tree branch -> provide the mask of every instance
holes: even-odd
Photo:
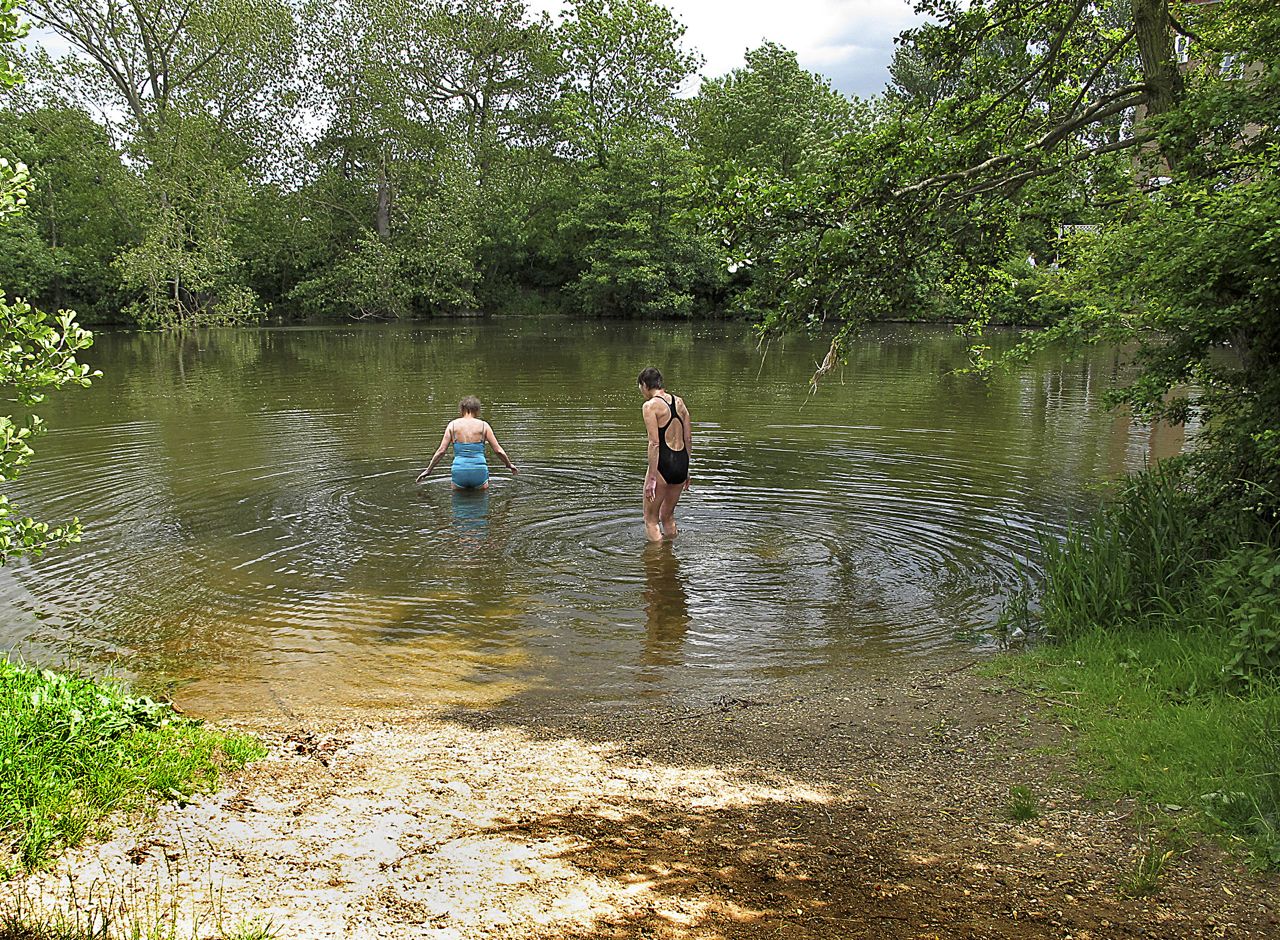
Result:
[[[1141,104],[1146,100],[1146,86],[1140,82],[1123,87],[1093,102],[1074,118],[1051,129],[1039,137],[1013,152],[996,155],[980,163],[964,169],[934,176],[894,191],[893,196],[898,197],[937,186],[944,186],[954,182],[962,182],[988,171],[1000,168],[1039,151],[1050,150],[1074,131]]]

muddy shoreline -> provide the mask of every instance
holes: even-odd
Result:
[[[1132,804],[1086,797],[1089,788],[1059,748],[1064,733],[1044,704],[964,665],[858,677],[846,687],[776,686],[767,699],[717,698],[677,705],[645,700],[625,709],[513,701],[488,707],[329,715],[300,712],[237,723],[263,736],[272,753],[216,794],[120,828],[111,839],[75,852],[51,871],[5,887],[28,903],[65,908],[108,895],[160,898],[189,928],[186,936],[215,937],[227,921],[270,923],[280,938],[815,938],[1270,938],[1280,935],[1280,878],[1253,874],[1206,839],[1175,847],[1152,894],[1130,897],[1139,859],[1153,848]],[[1022,822],[1008,816],[1011,787],[1026,787],[1040,811]]]

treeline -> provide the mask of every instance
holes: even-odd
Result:
[[[55,60],[39,49],[16,55],[27,81],[8,95],[0,119],[0,149],[31,167],[37,182],[26,215],[0,235],[0,284],[49,307],[75,307],[85,322],[122,318],[146,327],[239,322],[265,311],[300,317],[411,317],[460,311],[562,306],[587,314],[684,317],[723,309],[734,286],[725,245],[711,214],[742,171],[788,173],[808,147],[858,129],[854,105],[777,45],[749,52],[745,67],[684,97],[700,60],[682,45],[683,28],[667,9],[649,0],[577,0],[558,22],[531,12],[521,0],[320,0],[299,5],[282,0],[34,0],[24,12],[73,47],[74,55]]]
[[[805,322],[830,316],[965,317],[975,275],[953,264],[956,245],[1002,275],[1006,290],[994,315],[1005,321],[1043,320],[1057,311],[1039,300],[1039,270],[1060,253],[1062,224],[1096,221],[1091,199],[1132,177],[1123,155],[1067,186],[1030,187],[988,217],[952,215],[921,240],[919,198],[871,222],[833,222],[805,203],[825,186],[879,187],[895,173],[921,173],[938,160],[968,159],[992,141],[957,144],[923,130],[947,95],[991,91],[947,71],[942,25],[903,34],[885,94],[870,100],[848,99],[773,43],[748,52],[743,68],[692,87],[700,58],[684,45],[682,24],[654,0],[576,0],[557,21],[530,11],[522,0],[310,0],[27,0],[23,11],[73,51],[57,60],[38,47],[10,51],[27,80],[2,100],[0,152],[31,167],[36,184],[24,219],[0,233],[0,280],[9,294],[77,310],[83,322],[124,321],[151,328],[241,322],[266,312],[299,318],[419,317],[442,313],[560,308],[587,315],[687,317],[736,310],[767,317],[791,309]],[[842,271],[791,271],[795,258],[818,259],[824,246],[853,241]],[[1128,49],[1109,70],[1132,73],[1137,55]]]
[[[60,59],[8,45],[27,81],[4,93],[0,146],[32,169],[27,211],[0,227],[0,285],[50,308],[73,307],[87,323],[121,317],[147,328],[244,321],[266,311],[302,318],[417,317],[443,313],[562,308],[581,315],[692,316],[739,310],[768,332],[803,329],[835,336],[825,369],[839,361],[841,338],[869,318],[954,318],[968,324],[976,371],[992,368],[980,335],[990,321],[1052,324],[1035,339],[1138,344],[1139,378],[1114,396],[1144,418],[1199,419],[1204,505],[1280,520],[1280,232],[1280,8],[1270,0],[917,0],[927,22],[898,37],[885,93],[868,100],[847,99],[776,44],[749,51],[743,67],[688,92],[698,63],[672,13],[654,0],[574,0],[556,22],[515,0],[25,0],[26,17],[59,35],[76,53]]]

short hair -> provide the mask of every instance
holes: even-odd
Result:
[[[475,396],[467,396],[460,401],[459,408],[461,413],[478,417],[480,415],[482,406],[480,400]]]
[[[638,384],[648,389],[660,389],[664,387],[664,382],[663,377],[660,371],[653,367],[648,367],[639,374],[638,380]]]

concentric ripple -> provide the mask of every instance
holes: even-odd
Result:
[[[1036,532],[1089,509],[1103,480],[1179,443],[1102,412],[1097,400],[1121,369],[1113,353],[1067,364],[1047,358],[986,387],[949,374],[965,357],[961,342],[943,330],[886,327],[852,350],[846,371],[809,399],[804,388],[820,348],[804,343],[771,350],[763,365],[748,337],[735,328],[627,326],[515,320],[462,326],[214,332],[181,339],[128,335],[100,336],[91,362],[106,375],[93,389],[49,402],[39,459],[12,499],[44,519],[82,518],[85,542],[0,572],[0,642],[31,655],[182,683],[198,709],[287,708],[286,701],[424,703],[542,688],[600,699],[761,683],[778,674],[815,675],[896,657],[940,656],[981,644],[1007,594],[1035,568]],[[681,500],[676,544],[646,547],[639,515],[645,445],[633,375],[654,362],[688,401],[695,423],[692,490]],[[483,494],[454,493],[444,466],[422,486],[414,483],[462,395],[475,393],[522,473],[512,477],[491,458],[492,486]]]

